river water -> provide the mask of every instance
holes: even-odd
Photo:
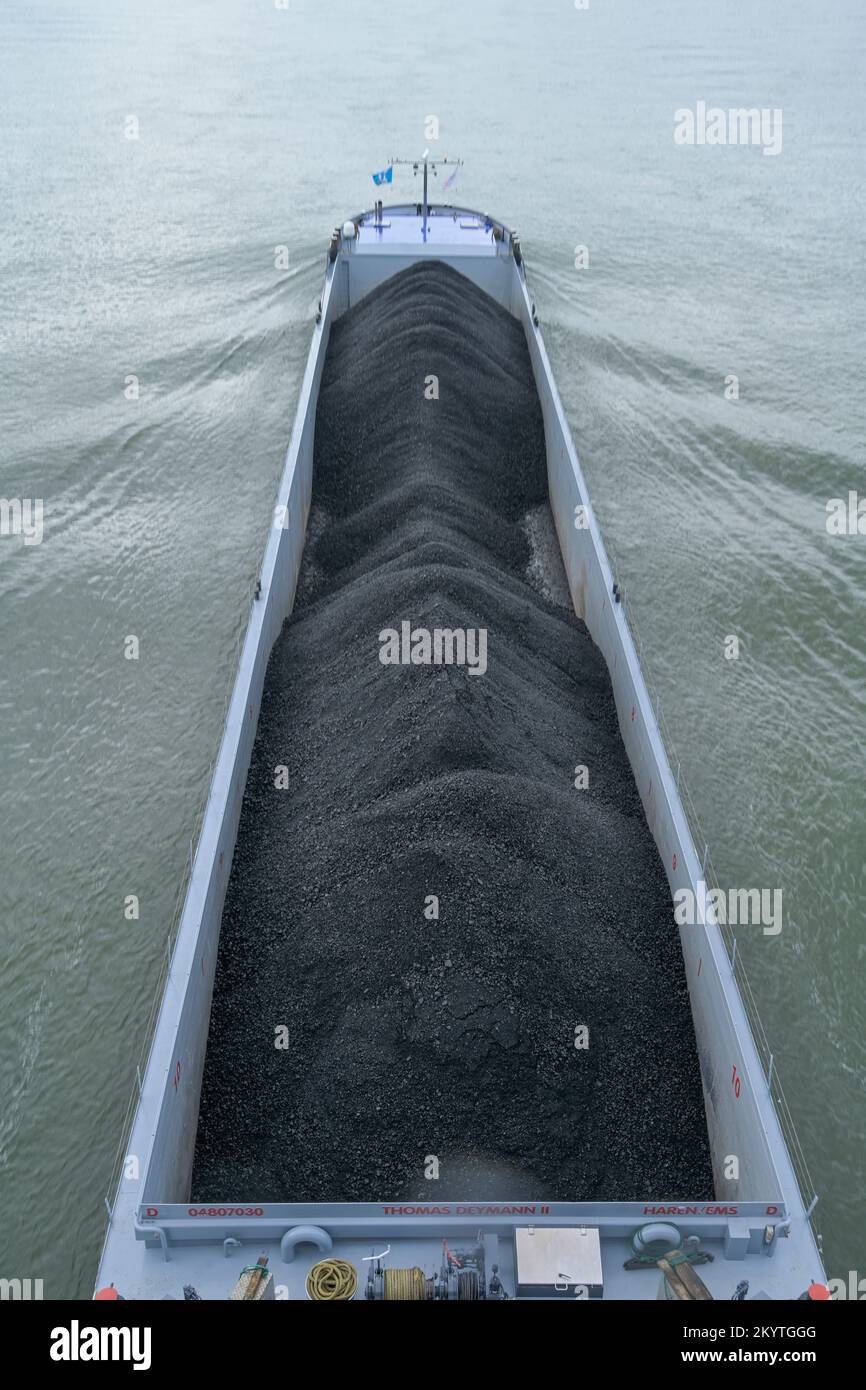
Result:
[[[642,641],[643,658],[722,884],[783,890],[784,930],[744,932],[740,947],[817,1189],[829,1274],[863,1269],[866,1048],[863,915],[866,536],[828,534],[827,499],[865,492],[863,386],[864,193],[860,119],[866,24],[859,0],[819,7],[799,1],[592,0],[585,11],[563,0],[358,4],[252,0],[6,0],[0,11],[0,498],[43,500],[42,543],[29,545],[8,523],[0,537],[0,1097],[0,1276],[43,1278],[46,1297],[89,1296],[104,1225],[104,1197],[194,827],[206,789],[295,405],[332,226],[373,201],[370,171],[425,147],[466,160],[450,196],[519,227],[542,326],[604,535]],[[782,110],[783,148],[676,144],[674,112],[698,104]],[[415,200],[418,184],[399,171],[391,197]],[[139,897],[139,920],[124,916],[128,896]],[[128,638],[138,638],[139,660],[123,659]]]

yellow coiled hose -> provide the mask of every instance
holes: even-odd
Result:
[[[347,1301],[353,1298],[357,1290],[357,1272],[353,1265],[346,1261],[335,1259],[325,1259],[314,1265],[309,1271],[306,1281],[306,1290],[309,1298],[314,1301]]]

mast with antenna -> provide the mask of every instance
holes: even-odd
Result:
[[[428,168],[433,170],[434,177],[437,177],[437,168],[446,166],[455,169],[463,164],[463,160],[445,157],[438,159],[429,159],[429,149],[426,149],[420,158],[408,159],[392,158],[389,163],[394,166],[411,166],[414,174],[418,173],[419,167],[423,167],[423,197],[422,204],[423,214],[422,235],[426,240],[427,220],[429,207],[428,198]]]

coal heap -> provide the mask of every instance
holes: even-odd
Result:
[[[402,271],[345,314],[332,329],[318,402],[311,520],[295,608],[271,654],[222,923],[191,1195],[194,1201],[522,1199],[712,1199],[713,1188],[693,1026],[670,893],[621,742],[607,668],[584,625],[539,582],[526,518],[547,503],[543,423],[523,332],[515,319],[453,269],[432,261]],[[486,671],[456,664],[382,664],[380,632],[410,628],[487,631]],[[589,787],[574,788],[576,765],[588,768]]]

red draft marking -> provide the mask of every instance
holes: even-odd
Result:
[[[677,856],[675,852],[672,859],[672,867],[674,871],[677,867]]]
[[[631,711],[631,719],[633,723],[635,719],[635,707],[633,704]]]
[[[737,1072],[736,1064],[732,1066],[732,1081],[735,1097],[739,1099],[741,1090],[741,1080]]]
[[[699,964],[697,973],[697,977],[699,978],[701,973],[702,965],[702,958],[703,957],[699,958]]]
[[[248,707],[248,711],[249,717],[251,720],[253,713],[253,708],[251,704]]]
[[[181,1063],[179,1059],[176,1064],[176,1067],[173,1079],[173,1084],[176,1091],[177,1091],[179,1085],[181,1074]]]
[[[218,863],[220,869],[223,867],[224,855],[222,851],[220,851]]]

